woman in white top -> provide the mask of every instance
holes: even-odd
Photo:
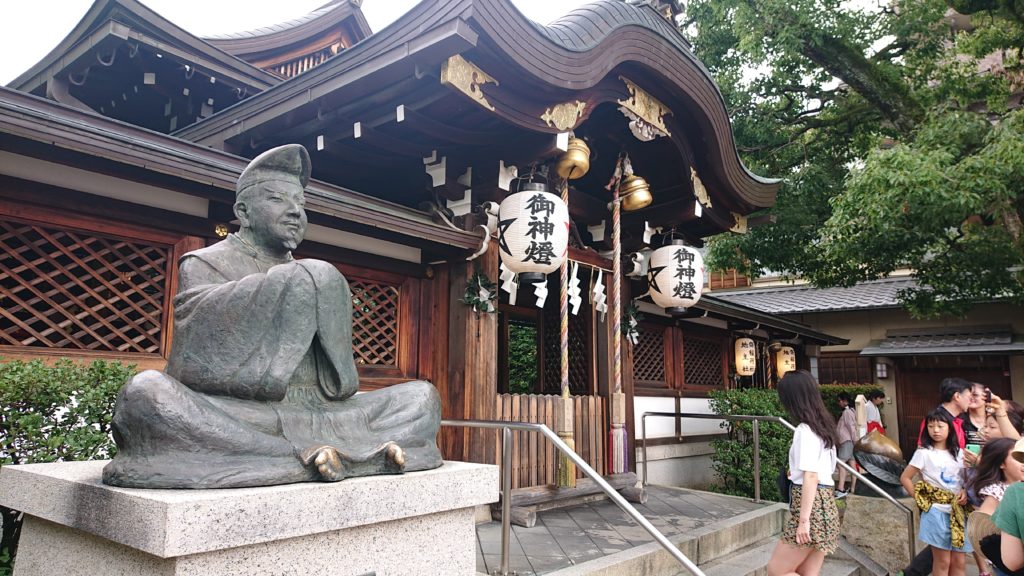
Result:
[[[794,485],[791,490],[790,517],[785,530],[772,554],[767,567],[769,576],[815,576],[819,574],[826,555],[837,550],[840,525],[838,511],[835,502],[832,474],[836,465],[836,423],[824,405],[817,382],[811,374],[803,370],[786,373],[777,386],[781,403],[797,426],[789,453],[789,477]]]

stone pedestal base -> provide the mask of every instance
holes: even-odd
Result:
[[[115,488],[100,484],[100,472],[105,462],[77,462],[4,467],[0,472],[0,504],[26,513],[15,569],[15,576],[117,574],[175,576],[216,574],[222,576],[263,574],[344,576],[419,574],[475,575],[474,507],[497,500],[499,474],[494,466],[447,462],[439,469],[402,475],[350,479],[337,483],[310,483],[258,488],[214,490],[146,490]]]

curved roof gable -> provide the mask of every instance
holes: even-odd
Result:
[[[682,130],[677,103],[689,110],[699,125],[701,136],[705,136],[715,158],[712,164],[721,167],[723,183],[732,188],[745,203],[754,208],[772,206],[781,180],[758,176],[747,169],[738,156],[724,100],[709,72],[692,52],[691,47],[674,26],[649,4],[635,5],[619,0],[599,0],[580,7],[545,26],[530,21],[511,5],[500,0],[476,0],[475,4],[490,8],[474,13],[474,18],[484,25],[489,39],[531,76],[553,86],[577,90],[591,88],[623,67],[638,66],[655,78],[654,82],[633,78],[645,90],[661,97],[675,113],[666,122],[674,121],[677,129]]]
[[[246,31],[217,35],[204,38],[208,43],[229,53],[264,68],[269,66],[268,62],[282,61],[339,43],[347,48],[363,40],[372,33],[360,8],[361,0],[335,0],[302,17],[270,26]]]

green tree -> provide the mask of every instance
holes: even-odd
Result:
[[[115,362],[95,361],[89,364],[79,364],[66,359],[47,365],[40,361],[8,361],[0,358],[0,466],[60,461],[85,460],[112,457],[116,452],[111,433],[111,419],[118,389],[136,372],[136,367]],[[21,512],[0,505],[0,576],[11,575],[23,518]]]
[[[824,0],[695,0],[687,4],[682,29],[692,40],[695,52],[716,78],[728,106],[741,156],[753,171],[785,178],[775,207],[766,211],[768,224],[741,235],[718,235],[710,243],[709,265],[721,268],[735,267],[755,276],[769,271],[806,278],[818,286],[843,286],[883,277],[900,268],[912,268],[920,286],[901,295],[906,306],[918,317],[964,312],[974,301],[1001,298],[1024,304],[1024,245],[1021,234],[1024,211],[1024,111],[1009,105],[1019,89],[1014,80],[1022,77],[1021,49],[1024,44],[1024,3],[1008,0],[897,0],[883,4]],[[997,55],[997,66],[978,64]]]

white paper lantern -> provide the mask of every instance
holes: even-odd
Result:
[[[751,376],[755,374],[756,370],[756,362],[757,358],[755,341],[753,339],[744,337],[745,338],[737,338],[735,342],[735,363],[737,376]]]
[[[547,185],[532,182],[524,184],[522,190],[506,197],[500,205],[498,216],[499,252],[501,260],[508,269],[518,274],[520,283],[542,281],[547,273],[557,270],[566,257],[568,244],[569,220],[567,207],[560,197],[547,191]]]
[[[788,372],[797,370],[796,353],[792,347],[786,346],[782,346],[776,353],[776,367],[777,373],[780,378]]]
[[[702,255],[695,249],[684,245],[681,240],[673,239],[670,244],[657,249],[651,254],[648,275],[651,296],[654,302],[671,314],[682,314],[699,300],[704,283],[705,273]]]

